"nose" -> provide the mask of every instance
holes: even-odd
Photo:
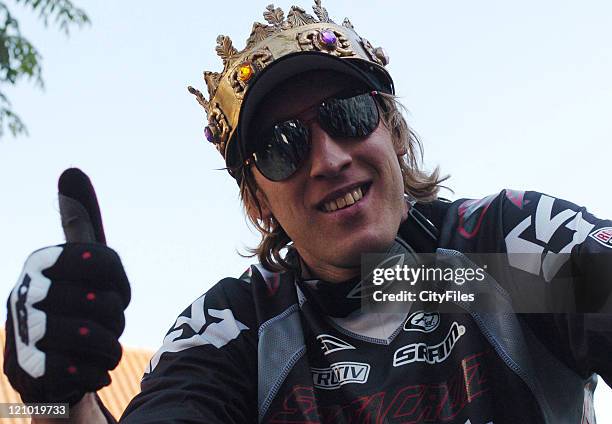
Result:
[[[332,137],[319,126],[317,122],[311,125],[311,159],[310,176],[313,178],[328,178],[337,176],[343,171],[350,166],[352,159],[347,143],[342,143]]]

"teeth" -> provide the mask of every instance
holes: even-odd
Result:
[[[344,198],[346,202],[347,205],[351,205],[355,203],[355,201],[351,193],[350,192],[346,194]]]
[[[357,202],[363,198],[362,188],[359,187],[334,200],[327,202],[323,205],[325,211],[330,212],[349,206]]]

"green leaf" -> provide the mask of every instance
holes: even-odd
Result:
[[[22,79],[32,80],[39,88],[44,89],[41,63],[42,57],[33,44],[21,34],[18,21],[13,17],[5,1],[0,1],[0,88],[6,84],[15,85]],[[90,23],[90,19],[83,10],[77,7],[69,0],[14,0],[15,3],[30,9],[39,15],[38,16],[46,27],[50,20],[56,24],[59,30],[68,35],[70,28],[83,26]],[[0,139],[4,134],[7,127],[13,136],[22,135],[27,135],[27,128],[18,115],[12,110],[10,101],[4,93],[0,92]]]

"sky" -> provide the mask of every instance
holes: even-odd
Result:
[[[57,202],[57,178],[66,167],[77,166],[89,175],[98,194],[109,245],[119,252],[131,282],[133,299],[126,313],[127,327],[120,341],[127,346],[156,349],[179,312],[223,277],[240,275],[254,259],[238,256],[258,241],[256,233],[249,229],[240,207],[237,185],[221,168],[224,164],[219,154],[204,138],[205,113],[185,88],[191,84],[205,91],[203,70],[221,71],[222,65],[214,50],[217,34],[229,35],[241,50],[255,20],[261,21],[266,2],[244,1],[222,2],[184,0],[180,2],[104,0],[76,0],[89,14],[92,24],[66,37],[51,26],[46,29],[29,13],[17,8],[22,31],[38,48],[43,58],[44,92],[28,81],[6,91],[30,131],[29,137],[0,139],[0,274],[0,291],[8,295],[28,254],[38,248],[63,242]],[[612,146],[612,2],[601,0],[581,2],[558,0],[492,2],[483,0],[395,1],[323,0],[323,5],[337,23],[348,15],[357,32],[388,52],[396,90],[408,111],[407,120],[423,140],[425,168],[437,167],[452,177],[447,183],[454,191],[441,194],[450,199],[482,197],[505,188],[541,191],[587,207],[598,217],[612,217],[612,198],[606,194]],[[611,391],[599,390],[596,397],[600,421],[612,421]],[[274,4],[288,11],[290,3]],[[299,4],[310,12],[310,3]]]

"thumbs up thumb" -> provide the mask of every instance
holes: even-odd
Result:
[[[69,168],[64,171],[60,177],[58,183],[60,215],[65,237],[67,242],[86,242],[106,244],[101,215],[95,191],[88,176],[77,168]]]

